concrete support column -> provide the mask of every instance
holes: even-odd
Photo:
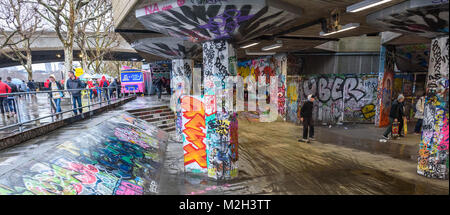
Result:
[[[174,59],[172,61],[171,82],[171,86],[172,94],[170,103],[172,111],[176,112],[176,132],[175,139],[179,142],[183,142],[182,133],[181,98],[184,95],[190,95],[192,86],[192,76],[194,65],[194,61],[190,59]]]
[[[376,126],[383,127],[388,126],[389,122],[389,115],[391,104],[393,99],[392,96],[394,81],[395,56],[394,48],[390,47],[382,46],[380,53],[380,59],[378,79],[378,88],[376,109],[375,124]]]
[[[236,57],[235,50],[230,43],[224,40],[217,40],[203,43],[204,88],[204,94],[203,101],[205,106],[207,150],[207,160],[208,176],[215,179],[230,179],[236,177],[238,172],[238,167],[237,163],[238,157],[238,127],[237,114],[233,106],[233,89],[233,85],[227,84],[230,76],[236,76],[237,70]]]
[[[449,173],[449,111],[448,107],[449,97],[449,46],[449,36],[432,40],[426,88],[427,93],[424,110],[424,117],[422,127],[422,133],[419,154],[417,173],[426,177],[444,179],[448,179]]]

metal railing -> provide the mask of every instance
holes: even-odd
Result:
[[[100,108],[104,103],[110,104],[111,100],[114,101],[120,100],[120,98],[127,98],[136,95],[136,89],[130,89],[127,91],[132,91],[132,93],[124,93],[124,89],[123,85],[122,87],[103,87],[85,88],[75,89],[43,91],[22,92],[16,93],[12,93],[0,94],[1,97],[5,97],[3,105],[5,112],[10,112],[9,107],[8,100],[12,99],[14,104],[14,108],[16,112],[17,118],[18,123],[1,127],[0,126],[0,131],[3,130],[15,127],[19,127],[19,132],[23,132],[23,126],[28,123],[39,121],[46,118],[51,118],[52,122],[55,122],[55,116],[59,115],[62,117],[58,120],[63,120],[63,113],[73,112],[76,110],[81,115],[83,108],[88,108],[89,113],[92,106],[100,104]],[[28,120],[24,122],[21,117],[21,113],[18,96],[31,96],[37,94],[48,94],[48,102],[51,113],[50,115]],[[70,104],[72,109],[64,111],[56,112],[57,106],[53,107],[52,94],[56,92],[62,92],[64,96],[60,98],[62,102],[62,98],[68,95],[70,96]],[[83,106],[82,101],[80,107],[74,108],[73,92],[80,92],[81,101],[86,95],[88,104]],[[97,96],[98,102],[94,101],[94,91],[97,91]],[[112,94],[109,90],[113,90]]]

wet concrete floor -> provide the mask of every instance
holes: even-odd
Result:
[[[204,177],[183,173],[182,154],[181,144],[171,143],[168,147],[166,162],[161,184],[161,194],[185,194],[189,195],[208,194],[216,195],[225,194],[286,194],[315,195],[380,194],[396,195],[423,194],[449,194],[448,181],[443,181],[425,178],[414,173],[416,162],[384,157],[380,154],[365,154],[361,155],[357,149],[336,145],[324,144],[317,141],[311,144],[297,142],[301,127],[286,122],[262,123],[253,122],[240,118],[239,123],[239,176],[236,180],[225,182],[215,182]],[[380,160],[390,163],[378,166],[369,164]],[[406,177],[401,174],[402,170],[409,173]],[[338,135],[327,135],[339,140]],[[343,137],[341,141],[346,141]]]

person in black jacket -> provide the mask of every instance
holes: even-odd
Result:
[[[69,71],[69,78],[66,83],[67,89],[70,90],[72,89],[72,91],[70,91],[72,95],[73,109],[74,114],[77,115],[77,109],[80,113],[81,114],[82,112],[82,108],[81,93],[81,89],[85,87],[85,86],[80,79],[76,77],[73,71]],[[78,109],[76,104],[76,103],[78,104]],[[73,89],[77,89],[78,90],[73,90]]]
[[[405,118],[404,107],[403,103],[405,99],[403,95],[401,93],[391,106],[389,117],[390,124],[385,132],[384,131],[383,137],[386,139],[388,139],[388,135],[392,132],[392,126],[394,122],[399,122],[399,133],[400,137],[403,137],[402,133],[403,123],[403,119]]]
[[[300,116],[303,123],[303,139],[298,141],[301,142],[307,142],[308,140],[308,131],[309,133],[309,138],[310,140],[314,140],[314,133],[313,116],[313,112],[315,97],[314,95],[309,95],[308,97],[308,101],[306,102],[305,103],[301,109]]]

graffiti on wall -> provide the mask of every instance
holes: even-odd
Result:
[[[433,38],[440,35],[448,34],[449,31],[448,26],[448,20],[449,12],[448,1],[421,1],[423,5],[417,6],[414,8],[405,9],[395,12],[395,10],[390,14],[386,14],[385,11],[376,13],[368,17],[368,23],[371,24],[381,25],[391,31],[398,31],[404,33],[415,34],[424,37]]]
[[[176,112],[176,132],[175,139],[180,142],[182,141],[182,123],[181,104],[181,100],[182,96],[190,94],[193,72],[193,64],[194,64],[193,60],[183,59],[176,59],[172,61],[172,68],[171,75],[172,77],[171,82],[171,86],[172,94],[170,102],[171,109]]]
[[[183,132],[183,148],[185,152],[184,155],[184,163],[185,171],[189,172],[200,173],[207,173],[207,163],[206,146],[205,142],[206,138],[205,111],[202,99],[194,96],[182,96],[181,108],[183,121],[182,134]]]
[[[449,115],[448,102],[449,102],[448,57],[448,37],[436,39],[432,41],[431,57],[430,61],[427,86],[427,96],[425,106],[421,140],[418,161],[417,173],[427,177],[443,179],[448,179],[449,171],[449,135],[448,131]]]
[[[380,62],[378,80],[377,106],[375,121],[375,125],[382,127],[389,125],[389,113],[393,97],[394,78],[395,56],[395,51],[390,47],[381,46]]]
[[[276,96],[278,101],[277,106],[278,111],[278,115],[284,120],[286,120],[286,99],[287,89],[286,85],[287,67],[287,59],[286,55],[279,55],[274,57],[265,57],[247,61],[239,62],[238,65],[238,75],[242,77],[244,81],[244,87],[247,91],[251,91],[250,87],[253,85],[248,82],[253,81],[257,82],[262,81],[266,84],[269,85],[271,81],[270,77],[277,77],[277,89],[272,93],[268,87],[266,90],[267,100],[270,100],[270,96]],[[261,107],[257,104],[258,108],[259,106],[258,112],[263,112],[267,110],[261,110]],[[262,78],[265,78],[265,80],[258,80]],[[277,95],[270,95],[275,93]],[[266,101],[267,104],[271,102]],[[248,77],[252,77],[251,79]],[[252,92],[256,92],[256,90]]]
[[[427,99],[425,106],[422,137],[420,146],[417,170],[418,174],[433,178],[448,179],[449,169],[448,163],[449,147],[448,149],[449,141],[448,125],[449,113],[446,104],[442,97],[437,95],[438,96],[433,96]]]
[[[130,124],[131,115],[124,115],[115,117],[106,121],[94,128],[81,134],[82,138],[65,142],[56,147],[53,153],[49,153],[42,159],[26,166],[23,174],[6,173],[8,181],[3,181],[0,185],[0,195],[131,195],[154,194],[158,193],[159,176],[158,172],[162,165],[160,145],[168,139],[157,139],[157,129],[142,129],[150,127],[143,121],[134,118]]]
[[[204,53],[203,61],[205,70],[204,85],[204,96],[203,100],[205,105],[206,136],[207,146],[207,162],[208,176],[215,179],[227,179],[237,177],[237,164],[238,154],[237,156],[238,143],[237,128],[238,130],[237,115],[233,109],[224,104],[227,99],[223,94],[216,94],[216,89],[226,90],[225,79],[239,70],[236,63],[234,50],[230,44],[224,41],[213,41],[203,43]]]
[[[430,61],[428,73],[427,84],[427,89],[436,89],[438,85],[438,81],[442,79],[448,80],[449,78],[449,37],[444,37],[432,40],[431,50]]]
[[[154,3],[136,11],[136,16],[141,23],[149,29],[155,31],[168,35],[181,38],[188,39],[195,42],[201,42],[220,39],[228,39],[235,38],[243,40],[263,34],[290,23],[294,20],[297,15],[282,9],[268,5],[266,1],[258,0],[247,2],[231,0],[227,1],[206,1],[211,3],[205,3],[201,1],[177,1],[173,0],[160,3]],[[156,5],[164,5],[165,10],[162,9]]]
[[[294,100],[289,101],[290,104],[295,104],[289,109],[291,117],[297,116],[297,111],[296,102],[300,102],[300,105],[307,100],[307,96],[311,94],[316,96],[317,100],[315,103],[315,112],[314,116],[315,120],[327,123],[334,123],[342,121],[368,121],[370,122],[374,120],[374,104],[376,100],[377,84],[377,77],[373,75],[323,75],[319,76],[313,75],[303,77],[296,83],[289,83],[290,90],[289,94],[289,98]],[[297,89],[298,97],[292,98],[295,89]]]

